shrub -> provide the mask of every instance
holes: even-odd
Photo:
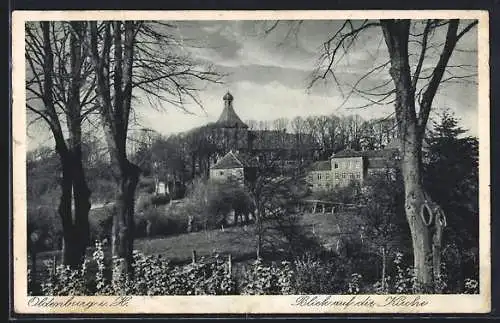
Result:
[[[39,252],[56,249],[60,247],[60,242],[62,235],[62,225],[60,217],[56,209],[41,206],[36,208],[29,208],[27,214],[28,220],[27,227],[28,239],[30,251]],[[31,241],[31,237],[36,237],[36,242]]]
[[[51,261],[47,262],[46,266],[49,272],[46,279],[41,283],[42,294],[49,296],[86,295],[221,295],[236,294],[235,284],[228,267],[228,263],[217,257],[211,262],[202,262],[181,266],[173,266],[159,256],[146,256],[134,250],[134,278],[130,279],[118,276],[116,269],[114,284],[112,284],[110,273],[112,268],[120,268],[119,260],[113,260],[113,266],[105,261],[102,243],[97,242],[92,257],[86,260],[80,269],[76,270],[60,265],[53,272]]]
[[[136,214],[136,237],[158,236],[162,236],[174,234],[185,233],[187,226],[187,218],[173,212],[168,212],[162,207],[149,206],[148,208]]]
[[[156,185],[155,182],[154,178],[148,177],[144,177],[142,176],[139,181],[138,185],[137,190],[143,192],[151,193],[155,192]]]
[[[246,295],[283,295],[292,294],[295,292],[293,284],[293,271],[289,262],[285,261],[282,262],[278,265],[274,262],[269,265],[264,264],[262,260],[258,259],[250,265],[248,269],[244,272],[244,277],[241,284],[240,289],[241,294]]]
[[[170,196],[167,194],[161,194],[159,195],[155,195],[151,197],[151,204],[156,206],[160,205],[164,205],[169,203],[170,201]]]
[[[351,270],[349,262],[344,262],[337,256],[325,261],[309,253],[307,253],[302,256],[295,259],[294,264],[295,273],[294,278],[294,283],[295,289],[298,294],[340,294],[346,292],[346,282],[350,276]]]
[[[339,203],[351,204],[356,203],[358,199],[361,194],[361,187],[359,183],[355,181],[351,181],[347,186],[336,187],[329,190],[316,192],[313,193],[313,197],[323,200]]]
[[[411,294],[419,292],[412,269],[404,265],[402,254],[398,255],[393,261],[394,266],[383,285],[381,281],[371,285],[365,279],[350,263],[341,258],[322,259],[312,255],[306,254],[290,263],[286,261],[266,263],[260,259],[244,267],[237,283],[232,275],[228,262],[218,255],[210,260],[202,258],[196,263],[185,265],[174,265],[160,256],[147,256],[134,250],[133,266],[134,270],[134,278],[130,279],[119,275],[119,260],[106,258],[102,243],[97,242],[93,253],[84,263],[81,268],[74,270],[59,264],[54,270],[51,260],[45,261],[47,273],[37,285],[28,270],[29,295],[40,294],[50,296],[85,295],[230,295],[238,294],[245,295],[336,294],[353,294],[368,293],[389,294]],[[476,279],[466,278],[462,293],[475,294],[479,293],[479,283]],[[112,284],[113,274],[115,279]]]
[[[100,241],[106,239],[110,240],[111,236],[113,219],[113,213],[114,211],[112,207],[103,207],[98,209],[94,209],[89,212],[89,223],[90,237],[90,241]]]

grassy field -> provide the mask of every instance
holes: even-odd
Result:
[[[216,254],[223,256],[231,255],[236,268],[241,268],[246,263],[256,258],[256,237],[254,225],[238,226],[215,230],[197,232],[147,239],[135,239],[135,249],[146,255],[159,255],[173,263],[181,264],[190,262],[192,257],[192,251],[195,250],[198,259],[202,257],[210,257]],[[302,231],[307,237],[316,239],[325,249],[335,249],[339,237],[356,234],[360,226],[352,222],[352,213],[344,212],[335,214],[313,214],[307,213],[302,215],[299,222]],[[39,274],[43,273],[45,268],[44,261],[55,258],[60,262],[60,251],[55,251],[39,253],[37,260],[37,270]],[[274,236],[272,254],[267,254],[266,258],[279,259],[285,245],[279,237],[270,229],[270,236]],[[91,247],[88,254],[92,253]]]

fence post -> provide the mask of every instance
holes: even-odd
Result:
[[[197,260],[196,257],[196,250],[193,249],[192,252],[192,263],[195,264]]]
[[[229,275],[233,274],[232,273],[232,257],[230,253],[228,256],[228,267]]]
[[[57,263],[57,259],[56,255],[53,255],[52,270],[53,275],[57,274],[56,273]]]
[[[60,254],[61,264],[64,260],[64,258],[65,250],[66,246],[64,237],[62,238],[61,247],[61,256]]]
[[[382,254],[382,283],[381,281],[382,290],[385,291],[386,285],[385,279],[386,273],[386,254],[385,247],[383,247],[381,248]]]

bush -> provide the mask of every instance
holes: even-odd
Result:
[[[89,223],[90,237],[90,241],[100,241],[106,239],[111,240],[111,235],[113,220],[113,207],[104,207],[102,208],[90,210],[89,215]]]
[[[217,257],[211,262],[202,262],[181,266],[173,266],[159,256],[146,256],[134,250],[134,280],[116,276],[116,283],[112,284],[110,272],[119,265],[117,260],[112,265],[105,262],[102,243],[97,242],[91,258],[86,260],[80,269],[72,270],[68,267],[61,265],[57,267],[55,272],[49,272],[46,279],[41,284],[42,295],[51,296],[84,295],[219,295],[235,294],[235,283],[230,273],[228,263]],[[46,267],[51,268],[50,261]],[[30,295],[34,294],[31,289]]]
[[[337,257],[332,257],[327,262],[309,253],[307,253],[302,256],[295,259],[294,264],[295,271],[294,280],[294,284],[297,294],[340,294],[346,292],[346,281],[351,274],[351,270],[349,262],[346,262]]]
[[[193,230],[221,228],[219,226],[230,224],[229,213],[233,210],[237,213],[244,215],[249,214],[252,209],[252,203],[248,193],[238,183],[230,182],[220,182],[198,179],[193,182],[187,191],[187,195],[182,204],[177,207],[177,212],[184,214],[186,218],[193,217]]]
[[[141,177],[138,184],[137,190],[141,192],[145,192],[150,194],[155,192],[156,186],[154,178],[148,177]]]
[[[162,207],[157,207],[151,206],[136,214],[136,237],[141,237],[164,236],[174,234],[185,233],[187,226],[187,218],[172,212],[168,212]]]
[[[322,200],[334,202],[338,203],[353,204],[357,203],[358,198],[361,196],[361,188],[360,184],[356,181],[352,181],[346,186],[336,187],[329,190],[324,191],[320,191],[312,193],[313,197]]]
[[[97,202],[109,201],[114,200],[117,191],[117,187],[115,181],[99,178],[90,178],[88,182],[89,188],[92,193],[92,197],[95,197]]]
[[[282,295],[305,294],[354,294],[367,293],[390,294],[410,294],[419,292],[413,271],[403,263],[403,254],[398,254],[393,263],[393,270],[389,271],[384,284],[380,281],[370,285],[363,275],[354,269],[360,269],[341,258],[330,258],[324,260],[313,255],[305,255],[290,262],[284,261],[280,263],[265,263],[260,259],[246,266],[241,272],[239,283],[234,279],[228,262],[216,255],[211,261],[201,258],[198,263],[175,266],[160,256],[146,256],[135,250],[133,259],[134,279],[119,276],[115,269],[119,267],[119,262],[106,259],[102,243],[97,242],[93,254],[87,258],[81,268],[74,270],[62,265],[56,267],[54,271],[50,260],[45,263],[47,275],[41,275],[42,279],[39,284],[34,284],[30,271],[28,271],[29,295],[61,296],[76,295],[233,295]],[[476,295],[479,291],[479,282],[472,278],[466,278],[461,293]],[[35,290],[33,286],[40,286],[40,290]],[[445,283],[445,292],[450,292]],[[113,274],[116,279],[112,285]]]
[[[60,217],[56,209],[41,206],[36,208],[29,208],[27,213],[28,221],[27,226],[28,244],[30,251],[39,252],[61,248],[60,242],[62,238],[62,225]],[[32,238],[36,239],[36,243],[33,243]]]
[[[293,284],[293,272],[289,262],[285,261],[281,262],[279,265],[274,262],[268,265],[264,264],[262,260],[258,259],[250,265],[248,269],[244,272],[244,276],[240,288],[239,288],[242,295],[287,295],[292,294],[295,292]]]
[[[160,195],[155,195],[151,197],[151,204],[156,206],[160,205],[164,205],[169,203],[170,201],[170,196],[167,194],[162,194]]]

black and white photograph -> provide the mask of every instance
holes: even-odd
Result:
[[[366,11],[348,15],[336,12],[282,14],[234,13],[167,14],[57,12],[20,13],[13,33],[14,135],[14,260],[17,306],[27,312],[175,313],[372,312],[486,312],[490,310],[488,21],[480,11],[383,13]]]

